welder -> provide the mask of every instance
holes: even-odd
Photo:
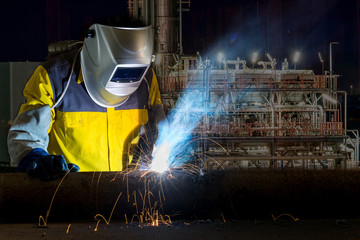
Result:
[[[21,172],[26,172],[31,176],[46,180],[54,179],[63,176],[69,171],[122,171],[130,167],[140,150],[136,147],[140,139],[150,142],[141,145],[151,145],[153,136],[156,131],[156,124],[164,117],[161,102],[157,79],[150,65],[153,60],[153,32],[151,26],[137,27],[121,27],[96,23],[89,28],[83,41],[79,47],[48,59],[37,67],[23,91],[26,102],[21,106],[20,110],[9,131],[8,138],[8,147],[11,160],[11,165]]]

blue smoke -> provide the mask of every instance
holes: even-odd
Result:
[[[170,168],[182,167],[181,166],[190,160],[191,150],[190,144],[192,139],[192,132],[202,119],[204,114],[204,106],[201,105],[202,101],[203,93],[190,87],[183,92],[181,97],[177,101],[176,106],[171,110],[167,121],[160,122],[158,127],[159,131],[158,138],[155,144],[155,148],[152,157],[152,162],[150,168],[155,171],[162,172]]]

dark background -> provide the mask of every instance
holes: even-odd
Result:
[[[198,50],[202,56],[215,59],[217,53],[222,51],[227,59],[239,57],[250,62],[249,58],[252,51],[258,51],[262,60],[266,60],[265,53],[269,52],[278,62],[278,68],[285,57],[288,61],[293,68],[292,58],[293,52],[297,50],[301,51],[301,59],[297,65],[298,69],[310,68],[314,70],[316,74],[321,74],[321,66],[317,53],[321,52],[325,59],[325,70],[329,70],[329,42],[337,41],[341,44],[333,46],[333,68],[336,74],[343,76],[339,79],[339,88],[354,94],[359,92],[360,32],[360,0],[354,0],[234,0],[192,0],[190,6],[190,11],[183,13],[183,45],[185,54],[195,54]],[[104,0],[100,1],[70,0],[39,0],[35,1],[8,1],[2,4],[0,11],[0,19],[2,23],[0,43],[0,62],[17,61],[42,61],[46,57],[48,44],[55,41],[81,39],[85,29],[99,19],[119,15],[127,15],[128,0]],[[182,6],[188,7],[186,3]]]

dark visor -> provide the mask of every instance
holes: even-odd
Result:
[[[147,68],[147,67],[127,68],[122,68],[118,67],[112,77],[110,81],[112,82],[121,83],[130,83],[140,81],[145,72]]]

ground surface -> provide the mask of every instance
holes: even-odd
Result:
[[[61,185],[60,180],[45,182],[30,178],[25,174],[0,174],[0,240],[25,240],[39,239],[60,240],[124,239],[128,240],[149,239],[189,240],[194,239],[256,239],[297,240],[295,239],[360,240],[360,171],[253,171],[211,172],[201,176],[194,176],[179,171],[164,179],[150,175],[144,177],[134,174],[97,173],[69,174]],[[164,217],[166,221],[169,214],[172,222],[169,226],[151,227],[132,222],[145,216],[152,219],[156,216]],[[37,228],[37,220],[40,215],[45,217],[48,212],[47,228]],[[101,214],[112,220],[108,226],[103,219],[99,222],[93,218]]]
[[[47,228],[38,228],[36,224],[28,223],[4,224],[0,224],[0,239],[13,240],[28,239],[26,240],[39,239],[47,239],[56,240],[73,239],[71,240],[84,239],[88,240],[97,239],[105,240],[108,239],[130,239],[134,240],[147,239],[151,239],[155,240],[160,239],[178,240],[202,239],[206,240],[219,239],[243,239],[241,240],[254,239],[258,240],[265,239],[275,239],[279,240],[286,239],[314,239],[339,240],[360,239],[360,219],[301,219],[294,221],[290,216],[281,216],[276,220],[272,219],[264,220],[216,221],[212,221],[208,220],[187,222],[188,221],[178,221],[174,222],[169,226],[163,225],[159,227],[154,227],[141,225],[134,223],[127,224],[120,222],[111,222],[108,226],[104,222],[100,222],[95,232],[97,222],[49,223]]]

